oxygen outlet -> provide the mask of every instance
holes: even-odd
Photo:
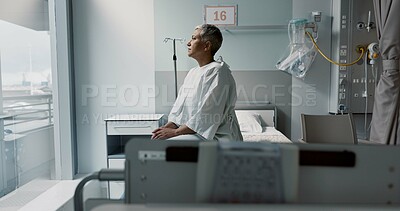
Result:
[[[346,109],[346,106],[343,104],[339,104],[338,108],[339,112],[343,113]]]
[[[356,52],[361,53],[366,51],[366,48],[365,47],[361,45],[357,45],[356,48]]]

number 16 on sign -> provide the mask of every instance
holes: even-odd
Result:
[[[206,4],[205,8],[205,12],[204,17],[205,23],[210,24],[228,26],[236,26],[237,24],[237,6],[207,6]]]

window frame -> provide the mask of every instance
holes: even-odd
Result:
[[[72,16],[72,0],[49,0],[49,22],[51,46],[51,59],[53,86],[54,125],[55,167],[55,179],[64,180],[74,179],[77,167],[76,149],[75,118],[74,108],[73,69],[73,47]]]

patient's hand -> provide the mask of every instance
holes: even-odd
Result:
[[[181,135],[188,134],[195,134],[195,131],[194,131],[185,125],[184,124],[179,127],[177,127],[177,125],[171,122],[168,123],[162,127],[158,128],[152,132],[153,134],[151,138],[154,139],[166,139]]]
[[[173,128],[162,127],[158,128],[152,132],[153,134],[151,138],[152,139],[166,139],[174,137],[178,135],[176,132],[177,129]]]

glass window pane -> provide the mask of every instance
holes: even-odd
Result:
[[[21,186],[35,179],[50,179],[54,168],[54,136],[52,112],[52,95],[50,37],[48,31],[38,31],[0,20],[0,59],[2,102],[3,107],[0,127],[4,137],[0,140],[0,197]]]

